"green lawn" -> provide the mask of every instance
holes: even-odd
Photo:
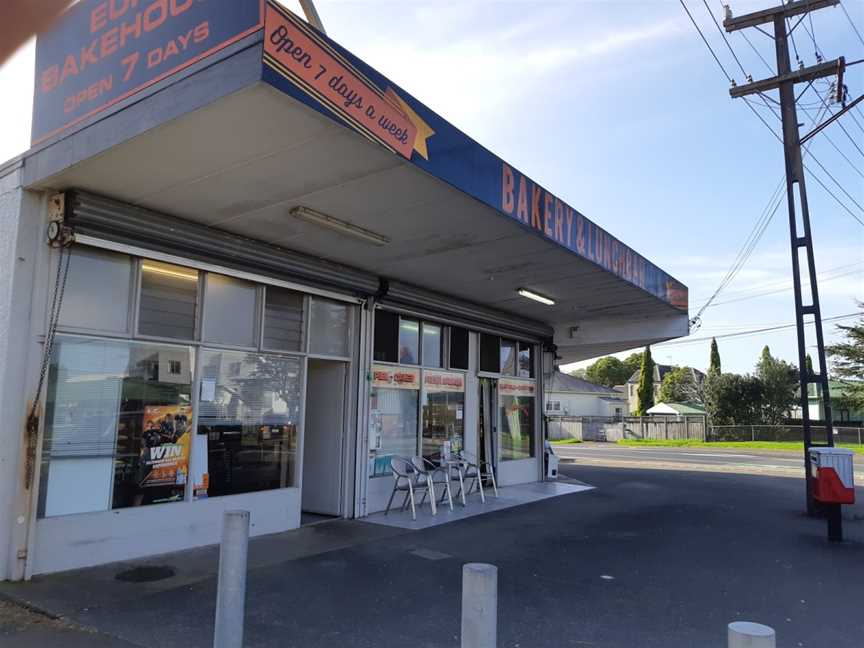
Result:
[[[803,442],[764,442],[760,441],[728,442],[704,442],[696,440],[624,440],[616,442],[619,445],[633,447],[684,447],[707,448],[754,449],[790,451],[788,452],[801,452],[803,448]],[[842,444],[838,446],[853,450],[857,454],[864,454],[864,446],[852,444]]]
[[[565,445],[582,443],[582,441],[574,438],[569,439],[553,440],[549,442],[554,445]]]

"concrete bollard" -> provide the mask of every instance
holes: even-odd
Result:
[[[756,623],[748,622],[733,622],[728,625],[728,648],[776,648],[776,635],[774,630],[767,626]]]
[[[245,611],[247,562],[250,513],[246,511],[234,510],[225,512],[220,550],[214,637],[214,648],[242,648],[243,642]]]
[[[461,648],[497,648],[497,569],[494,565],[479,563],[468,563],[463,566],[462,595]]]

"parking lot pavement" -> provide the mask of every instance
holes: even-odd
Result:
[[[775,476],[608,467],[566,464],[561,473],[596,486],[595,490],[564,496],[431,528],[367,539],[329,552],[280,560],[278,556],[259,557],[248,578],[246,644],[248,648],[400,647],[453,648],[459,645],[460,575],[464,562],[491,562],[499,567],[499,646],[513,648],[588,646],[619,648],[687,648],[723,645],[727,622],[750,619],[776,628],[779,646],[861,648],[864,629],[859,603],[864,597],[864,520],[846,521],[847,543],[832,546],[826,541],[825,522],[804,517],[801,480]],[[64,605],[69,620],[141,647],[211,646],[216,579],[205,575],[119,598],[98,594],[107,581],[88,569],[15,587],[21,597],[37,586],[68,593]]]

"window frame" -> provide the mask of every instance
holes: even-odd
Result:
[[[262,300],[263,294],[261,285],[254,282],[214,272],[199,272],[199,280],[203,287],[203,291],[199,294],[200,310],[196,309],[196,318],[198,322],[197,336],[200,344],[212,347],[245,351],[261,351],[263,342],[263,311],[264,305]],[[252,284],[255,291],[255,301],[253,327],[253,334],[255,338],[253,346],[245,346],[206,340],[204,335],[205,315],[204,309],[206,305],[209,280],[210,276],[219,274],[237,281],[244,281]]]
[[[83,249],[122,255],[130,260],[130,273],[126,323],[126,328],[123,332],[64,326],[58,327],[58,333],[67,337],[98,341],[121,341],[133,344],[152,344],[188,350],[191,355],[190,368],[190,401],[193,411],[190,427],[196,432],[191,438],[187,482],[184,489],[183,502],[197,501],[194,494],[195,443],[200,412],[201,362],[204,351],[224,351],[249,352],[299,360],[303,373],[301,388],[301,411],[298,429],[298,455],[300,463],[296,468],[298,476],[297,485],[281,488],[301,488],[303,437],[305,431],[305,399],[308,377],[308,361],[311,357],[349,363],[349,373],[356,356],[356,333],[359,299],[334,292],[323,290],[262,275],[235,270],[138,247],[82,235],[75,244]],[[142,284],[142,266],[148,260],[196,271],[197,275],[193,339],[172,338],[143,334],[139,331]],[[254,284],[256,289],[255,326],[256,342],[254,348],[205,341],[203,337],[204,305],[206,298],[206,277],[210,274],[217,274]],[[264,347],[264,315],[266,290],[269,286],[299,293],[303,299],[303,326],[300,349],[289,351]],[[348,308],[347,337],[347,356],[330,356],[310,353],[309,323],[311,316],[310,302],[313,297],[338,303]],[[41,479],[46,419],[42,417],[36,457],[36,481]],[[51,254],[50,267],[56,272],[59,262],[58,254]],[[176,502],[166,502],[149,506],[165,506]],[[98,512],[107,513],[116,509],[109,508]],[[418,440],[420,432],[418,407]]]
[[[136,276],[137,282],[134,303],[134,324],[132,336],[137,339],[160,342],[172,342],[184,344],[200,343],[202,339],[203,305],[204,289],[204,279],[206,272],[190,266],[184,266],[178,263],[162,261],[148,257],[135,258],[137,266]],[[143,287],[143,265],[147,259],[180,267],[187,267],[196,271],[197,277],[194,324],[193,325],[193,337],[189,339],[183,338],[175,338],[145,334],[140,332],[140,309]]]

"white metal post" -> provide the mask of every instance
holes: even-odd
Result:
[[[463,566],[462,595],[461,648],[497,648],[497,569],[494,565],[479,563],[468,563]]]
[[[219,565],[214,640],[214,648],[242,648],[244,628],[249,525],[250,515],[248,511],[233,510],[225,512],[223,520],[223,531]]]
[[[776,648],[776,635],[774,630],[767,626],[756,623],[748,622],[733,622],[728,625],[728,648]]]

